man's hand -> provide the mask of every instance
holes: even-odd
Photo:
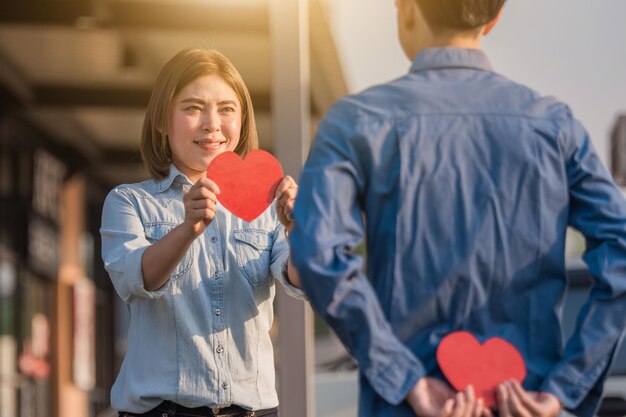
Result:
[[[563,408],[559,401],[554,395],[544,392],[533,392],[527,391],[516,381],[508,381],[498,386],[497,391],[497,397],[499,416],[502,417],[556,417]]]
[[[456,393],[444,382],[435,378],[427,377],[422,377],[411,390],[407,396],[407,401],[415,413],[419,417],[476,417],[487,416],[488,411],[484,407],[482,399],[475,399],[474,389],[469,385],[465,391]]]

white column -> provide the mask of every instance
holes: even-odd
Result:
[[[308,152],[310,129],[310,90],[309,55],[308,0],[269,0],[272,55],[272,117],[273,149],[274,153],[281,163],[285,172],[297,179]],[[314,379],[313,332],[313,316],[310,307],[305,303],[287,296],[283,290],[279,288],[277,298],[279,339],[278,347],[279,351],[278,376],[280,408],[281,415],[289,417],[315,417],[313,383]]]

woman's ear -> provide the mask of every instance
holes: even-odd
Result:
[[[488,35],[491,31],[496,25],[500,19],[502,15],[502,9],[501,9],[494,19],[488,23],[487,23],[483,29],[482,34],[484,36]]]
[[[166,129],[162,126],[157,126],[156,129],[159,134],[164,138],[167,140],[168,140],[168,137]]]

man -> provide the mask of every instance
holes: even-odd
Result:
[[[596,154],[585,131],[564,103],[542,96],[495,73],[479,44],[496,23],[505,0],[397,0],[398,34],[404,52],[414,63],[406,76],[339,101],[322,120],[301,178],[291,242],[294,263],[313,306],[335,331],[357,361],[361,372],[359,416],[462,417],[491,414],[469,389],[455,394],[444,380],[434,355],[441,338],[459,329],[473,333],[480,341],[499,336],[516,346],[526,361],[527,375],[522,384],[510,380],[498,386],[496,412],[502,417],[555,417],[563,407],[580,416],[592,417],[598,406],[604,380],[626,323],[626,203]],[[560,334],[560,307],[566,287],[564,259],[565,236],[568,225],[580,230],[587,239],[586,263],[597,282],[581,314],[576,331],[564,348]],[[367,273],[362,272],[363,258],[352,252],[364,239],[368,247]]]

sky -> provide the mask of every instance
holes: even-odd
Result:
[[[482,44],[497,72],[513,80],[528,85],[543,95],[551,95],[569,104],[575,115],[589,131],[592,142],[605,164],[609,165],[609,136],[618,114],[626,114],[626,0],[507,0],[501,21]],[[328,0],[330,18],[343,68],[350,91],[354,92],[401,76],[407,72],[410,64],[400,49],[396,35],[396,12],[393,0]]]

